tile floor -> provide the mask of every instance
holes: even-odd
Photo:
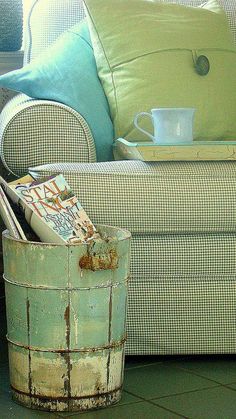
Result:
[[[160,357],[156,356],[130,357],[126,358],[123,395],[120,403],[109,408],[83,413],[50,413],[31,410],[18,405],[12,401],[9,385],[7,350],[5,338],[6,326],[4,312],[4,300],[0,298],[0,419],[26,419],[43,418],[56,419],[68,417],[72,419],[80,418],[87,419],[169,419],[181,418],[202,419],[236,419],[236,356],[192,356]]]

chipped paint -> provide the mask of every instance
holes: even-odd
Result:
[[[85,247],[81,245],[63,246],[58,247],[54,245],[48,247],[43,243],[32,244],[12,239],[8,235],[3,236],[4,248],[4,269],[8,326],[8,337],[10,377],[13,399],[25,406],[35,409],[53,411],[81,411],[108,406],[119,401],[121,396],[123,380],[124,348],[126,338],[125,331],[125,313],[119,313],[120,307],[126,311],[127,293],[127,283],[129,276],[129,250],[130,236],[126,231],[106,226],[107,239],[103,243],[95,244]],[[40,275],[33,277],[32,270],[26,267],[26,262],[44,274]],[[60,284],[50,279],[60,277]],[[31,252],[36,246],[38,251]],[[49,247],[52,252],[46,252]],[[72,248],[77,250],[74,254]]]
[[[78,315],[73,305],[71,303],[71,310],[73,317],[73,324],[75,339],[75,343],[77,347],[78,344],[78,321],[79,323]]]

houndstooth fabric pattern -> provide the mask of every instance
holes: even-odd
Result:
[[[129,287],[127,322],[127,340],[126,353],[135,355],[154,354],[195,354],[218,353],[235,353],[236,330],[235,326],[236,318],[235,312],[236,294],[235,282],[236,278],[235,274],[224,273],[224,263],[218,272],[213,272],[210,276],[203,273],[193,275],[181,274],[150,277],[146,274],[142,278],[133,274]],[[132,266],[136,263],[143,249],[139,249],[135,236],[132,240]],[[225,236],[226,249],[231,244],[231,250],[232,256],[236,245],[236,235],[232,237]],[[210,258],[216,248],[215,235],[209,241],[207,251]],[[169,252],[173,255],[176,249],[169,236]],[[185,238],[177,237],[180,247]],[[200,247],[202,237],[198,235],[197,239]],[[155,248],[160,248],[162,236]],[[185,264],[191,263],[186,257]],[[145,254],[151,249],[149,245]]]
[[[16,94],[17,93],[13,91],[5,88],[0,88],[0,113],[4,107],[10,99],[14,97]]]
[[[96,151],[94,141],[90,129],[82,116],[69,107],[57,102],[32,99],[23,95],[19,95],[8,103],[2,112],[0,121],[1,159],[7,171],[17,176],[21,176],[27,173],[28,167],[32,165],[63,161],[92,162],[96,161]],[[24,63],[29,62],[58,37],[61,33],[72,25],[77,23],[84,18],[83,1],[78,0],[34,0],[28,19],[26,35]]]
[[[140,206],[145,207],[147,221],[152,216],[150,206],[150,189],[156,198],[156,214],[159,215],[158,201],[160,197],[155,189],[160,179],[167,180],[163,184],[168,189],[168,174],[175,183],[186,189],[185,181],[190,177],[192,185],[192,198],[204,220],[208,213],[203,211],[205,203],[198,196],[203,184],[193,193],[199,179],[205,179],[205,186],[210,192],[208,200],[208,211],[216,220],[215,224],[216,230],[223,225],[231,206],[232,214],[235,213],[235,202],[232,207],[229,201],[234,202],[236,194],[231,192],[226,200],[223,190],[218,196],[219,181],[221,177],[225,179],[226,190],[228,181],[235,185],[235,162],[175,162],[147,163],[136,161],[119,161],[111,163],[46,165],[29,171],[37,177],[59,172],[63,173],[89,213],[94,222],[102,222],[113,225],[118,216],[120,225],[131,230],[132,234],[131,257],[131,279],[129,287],[129,295],[127,319],[127,339],[126,353],[134,355],[157,354],[182,354],[235,353],[236,315],[235,309],[236,299],[235,281],[236,277],[236,239],[235,222],[231,224],[232,232],[207,232],[208,223],[205,227],[205,231],[200,232],[201,217],[193,219],[193,213],[188,214],[189,224],[192,230],[198,226],[198,231],[180,232],[180,225],[176,222],[179,229],[178,234],[158,234],[160,230],[154,228],[149,234],[145,231],[143,218],[135,216],[140,214]],[[142,191],[142,201],[135,209],[133,204],[140,187]],[[129,183],[129,177],[134,178],[139,186],[132,190]],[[180,217],[175,206],[171,204],[172,218]],[[169,218],[162,212],[159,221],[165,224]],[[219,203],[212,206],[211,199],[217,193]],[[182,210],[185,214],[185,206],[189,204],[183,199]],[[145,180],[151,183],[152,188],[147,190]],[[114,191],[111,200],[110,190]],[[221,210],[221,223],[218,215]],[[210,176],[214,182],[209,184]],[[225,208],[220,209],[223,201]]]
[[[204,280],[209,281],[227,278],[227,280],[235,280],[236,276],[235,265],[236,267],[236,256],[235,247],[236,233],[207,234],[206,233],[195,235],[191,234],[159,235],[144,235],[133,234],[134,240],[132,244],[131,265],[132,274],[136,279],[136,283],[142,282],[145,277],[151,282],[155,282],[157,277],[162,281],[168,281],[172,282],[184,280],[187,278],[196,282]]]
[[[82,0],[34,0],[29,16],[25,38],[26,38],[25,45],[25,63],[30,61],[36,57],[48,46],[57,39],[57,37],[71,26],[77,23],[85,17],[84,9]]]
[[[150,163],[138,161],[119,161],[89,164],[60,164],[48,165],[30,170],[36,177],[43,175],[62,172],[94,222],[114,225],[129,229],[134,234],[160,234],[234,232],[236,231],[236,166],[234,161],[216,162],[167,162],[160,162]]]
[[[236,314],[235,310],[236,296],[235,282],[236,278],[235,268],[236,258],[235,250],[236,246],[236,234],[200,235],[189,235],[133,236],[131,250],[131,279],[129,287],[129,294],[127,324],[127,339],[126,354],[192,354],[215,353],[235,353],[236,329]]]
[[[7,170],[17,176],[21,176],[28,173],[28,166],[33,165],[62,161],[66,155],[70,162],[96,162],[96,151],[95,146],[91,132],[86,122],[82,116],[67,106],[50,101],[33,100],[24,95],[18,95],[11,100],[5,107],[0,116],[0,138],[2,138],[0,153],[2,161]]]

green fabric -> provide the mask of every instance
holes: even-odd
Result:
[[[198,8],[147,0],[85,0],[90,29],[99,75],[108,99],[115,128],[115,137],[123,137],[130,140],[149,139],[134,128],[133,119],[136,113],[160,107],[191,107],[196,108],[194,124],[194,140],[236,139],[236,51],[225,13],[216,0],[211,0]],[[198,60],[201,55],[208,57],[210,67],[209,72],[199,69],[204,62]],[[143,120],[142,127],[151,131],[150,121]]]
[[[33,61],[19,70],[13,71],[0,76],[0,86],[21,92],[33,98],[51,100],[55,100],[69,106],[80,113],[89,125],[95,142],[97,157],[97,161],[102,161],[113,160],[112,148],[114,131],[110,116],[108,103],[101,84],[99,80],[88,28],[85,21],[74,26],[64,33],[51,45]]]

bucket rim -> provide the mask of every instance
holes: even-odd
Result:
[[[19,239],[14,237],[10,235],[8,230],[6,228],[2,233],[2,238],[4,238],[21,243],[26,245],[31,244],[29,245],[40,246],[48,246],[59,247],[63,246],[68,247],[80,246],[84,246],[86,247],[90,245],[93,241],[86,243],[59,243],[47,242],[35,241]],[[117,235],[115,237],[111,236],[109,236],[109,241],[110,243],[115,242],[122,242],[122,241],[131,239],[131,232],[128,230],[124,228],[105,224],[95,224],[95,226],[98,230],[102,228],[103,229],[109,229],[114,230],[118,233],[120,231],[123,233],[124,237],[118,238]]]

